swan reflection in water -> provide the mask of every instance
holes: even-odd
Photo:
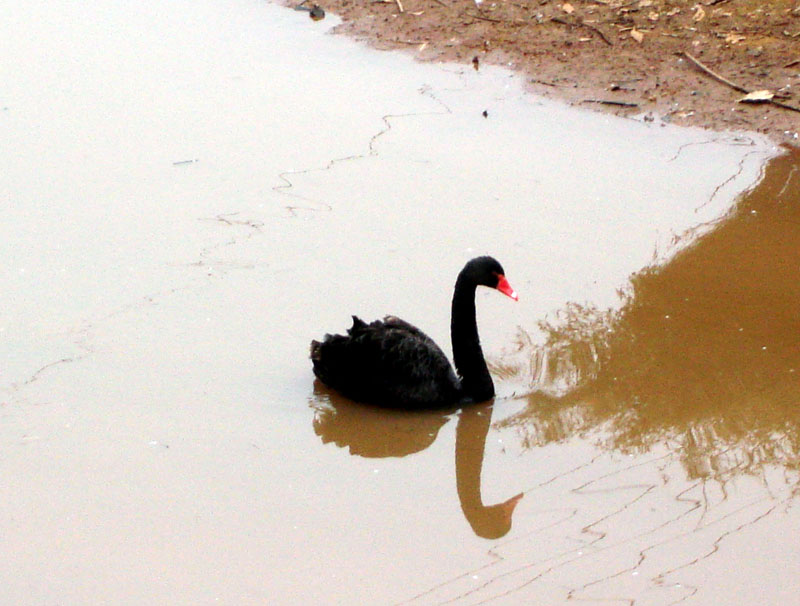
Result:
[[[541,326],[548,341],[542,346],[521,332],[517,352],[504,357],[506,376],[516,374],[532,387],[526,409],[500,422],[499,427],[515,427],[525,447],[535,448],[601,427],[605,448],[638,453],[665,443],[679,456],[689,478],[723,482],[738,474],[756,474],[773,464],[795,472],[800,487],[800,227],[800,150],[795,150],[768,163],[762,181],[739,199],[733,211],[682,249],[667,263],[646,269],[633,276],[620,311],[606,311],[570,304],[554,320]]]
[[[435,441],[439,431],[452,417],[457,409],[441,410],[408,411],[382,408],[357,403],[340,396],[317,381],[314,386],[314,396],[312,403],[315,413],[313,424],[315,432],[325,444],[332,442],[340,447],[349,449],[350,454],[369,458],[402,457],[422,451]],[[457,493],[463,513],[475,534],[481,538],[495,539],[506,535],[511,528],[513,511],[524,494],[517,494],[504,502],[488,506],[483,504],[481,496],[481,477],[486,439],[490,427],[493,405],[486,403],[464,407],[459,413],[456,430],[455,464]]]

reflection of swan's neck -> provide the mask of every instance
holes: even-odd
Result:
[[[455,365],[459,375],[462,379],[462,387],[463,395],[475,402],[481,402],[490,399],[494,396],[494,387],[481,349],[476,322],[475,293],[476,286],[463,272],[458,276],[452,301],[451,320],[451,338]]]
[[[481,474],[486,440],[491,420],[492,406],[473,406],[465,409],[460,413],[456,432],[456,477],[458,494],[463,513],[476,535],[490,539],[502,537],[510,530],[514,508],[523,495],[519,494],[502,503],[490,506],[483,506],[481,495]]]

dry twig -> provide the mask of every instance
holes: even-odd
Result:
[[[502,23],[502,20],[483,16],[481,15],[470,13],[465,12],[464,15],[471,18],[497,23]]]
[[[714,79],[740,92],[747,94],[751,91],[731,81],[712,70],[688,52],[683,52],[682,55],[692,63],[696,67]]]
[[[601,39],[608,45],[614,45],[603,32],[598,28],[582,20],[578,20],[577,22],[571,22],[563,19],[559,17],[552,17],[550,21],[571,27],[578,26],[582,26],[587,28],[593,31],[598,34]]]
[[[581,102],[586,103],[594,103],[608,105],[623,107],[631,108],[640,106],[638,103],[621,101],[614,100],[594,99],[585,99]]]
[[[742,93],[749,94],[753,92],[731,81],[710,69],[697,59],[687,52],[683,52],[682,55],[688,59],[693,65],[712,78]],[[795,106],[786,104],[776,100],[773,97],[768,103],[791,111],[800,112],[800,108]]]

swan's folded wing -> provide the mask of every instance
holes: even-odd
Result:
[[[400,406],[429,406],[449,404],[456,400],[458,381],[448,360],[440,348],[426,335],[411,325],[401,321],[402,325],[386,324],[382,330],[377,330],[368,338],[374,347],[369,347],[373,355],[365,366],[369,368],[370,376],[368,380],[376,394],[382,394],[385,405]]]
[[[405,407],[440,406],[457,401],[458,381],[447,358],[438,346],[416,327],[396,318],[365,324],[356,318],[347,336],[329,334],[318,346],[314,365],[317,376],[326,384],[352,399],[388,406]]]
[[[380,321],[373,322],[371,325],[381,324],[387,328],[389,328],[404,332],[413,337],[424,341],[432,345],[441,352],[440,348],[436,344],[429,336],[417,327],[395,316],[387,315]]]

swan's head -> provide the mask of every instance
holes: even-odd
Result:
[[[496,289],[513,299],[518,301],[518,296],[516,292],[510,285],[505,276],[505,273],[500,263],[492,257],[488,256],[484,256],[475,258],[468,262],[460,274],[467,278],[475,284],[485,286]]]

